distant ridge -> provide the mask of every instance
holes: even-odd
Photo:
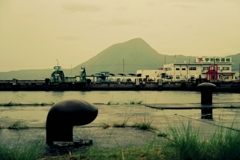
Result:
[[[136,73],[137,70],[146,69],[157,69],[161,67],[166,63],[181,63],[185,61],[193,63],[196,57],[192,56],[174,55],[168,55],[160,54],[141,38],[135,38],[128,41],[120,43],[114,44],[102,51],[98,54],[85,62],[73,68],[72,71],[69,69],[63,69],[66,76],[75,75],[79,75],[80,67],[85,67],[86,69],[87,75],[98,73],[102,71],[108,71],[115,74],[122,73]],[[10,80],[14,78],[25,80],[32,80],[36,79],[39,80],[43,79],[50,77],[52,69],[42,69],[37,70],[24,70],[5,72],[0,72],[0,80]],[[238,71],[240,62],[240,53],[234,55],[230,55],[233,60],[233,70]]]
[[[115,44],[109,47],[87,61],[73,68],[74,73],[75,72],[80,70],[80,67],[86,67],[87,74],[92,74],[97,73],[101,71],[108,71],[112,73],[123,73],[121,72],[130,73],[136,73],[136,70],[145,69],[157,69],[163,66],[166,60],[168,64],[169,63],[174,63],[174,56],[160,54],[155,50],[141,38],[136,38],[125,42]],[[189,59],[193,60],[196,58],[194,57],[177,56],[177,61],[182,62],[185,60],[188,61]]]

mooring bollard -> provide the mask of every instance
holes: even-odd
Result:
[[[54,141],[69,141],[69,142],[73,141],[73,126],[80,125],[85,125],[90,123],[97,117],[98,113],[98,109],[93,105],[85,101],[81,100],[66,100],[57,103],[54,105],[52,107],[48,113],[47,117],[46,126],[46,142],[48,145],[52,145]]]
[[[201,92],[201,104],[202,106],[201,111],[201,119],[212,119],[212,93],[213,91],[216,87],[216,85],[212,83],[206,82],[200,84],[199,83],[198,88]]]

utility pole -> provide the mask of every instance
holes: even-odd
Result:
[[[123,73],[124,71],[124,58],[123,60]]]
[[[56,61],[57,59],[57,66],[59,66],[59,62],[57,58]]]
[[[239,72],[238,79],[240,79],[240,62],[239,65]]]

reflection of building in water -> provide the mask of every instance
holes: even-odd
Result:
[[[206,78],[210,80],[230,81],[235,79],[235,72],[232,71],[232,61],[231,57],[223,57],[219,58],[213,57],[215,58],[207,57],[203,57],[199,58],[196,58],[196,59],[195,63],[187,63],[186,61],[183,63],[164,64],[164,70],[166,74],[166,77],[170,78],[174,81],[183,80],[195,79],[200,77],[201,75],[201,78]]]

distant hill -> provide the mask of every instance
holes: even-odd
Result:
[[[240,53],[234,55],[230,55],[227,57],[232,57],[232,64],[233,62],[232,66],[232,70],[235,71],[240,71]]]
[[[101,71],[108,71],[115,74],[120,73],[136,73],[136,70],[145,69],[157,69],[161,67],[166,63],[174,63],[174,61],[179,62],[189,61],[189,60],[193,62],[195,59],[195,57],[184,56],[180,55],[173,56],[160,54],[149,45],[145,41],[140,38],[136,38],[125,42],[112,45],[95,56],[87,61],[73,68],[73,72],[79,71],[81,67],[86,67],[87,74],[91,74],[98,73]]]
[[[41,69],[43,70],[39,69],[37,70],[33,69],[35,70],[21,70],[5,72],[0,72],[0,80],[10,80],[14,78],[20,79],[23,80],[33,80],[37,79],[38,80],[43,79],[43,80],[51,74],[52,70],[53,69]]]
[[[162,67],[166,63],[181,63],[185,61],[193,63],[196,57],[191,56],[175,55],[168,55],[160,54],[155,50],[141,38],[136,38],[122,43],[118,43],[111,46],[107,48],[98,54],[87,61],[73,68],[72,70],[68,69],[63,69],[66,76],[75,75],[79,75],[80,67],[85,67],[86,69],[87,75],[91,75],[103,71],[107,71],[115,74],[122,73],[136,73],[137,70],[146,69],[157,69]],[[23,80],[45,79],[45,78],[49,77],[52,72],[52,69],[44,69],[42,70],[24,70],[5,72],[0,72],[0,80],[11,79],[15,78]],[[238,70],[239,68],[240,57],[240,53],[235,55],[230,55],[233,60],[233,70]]]

